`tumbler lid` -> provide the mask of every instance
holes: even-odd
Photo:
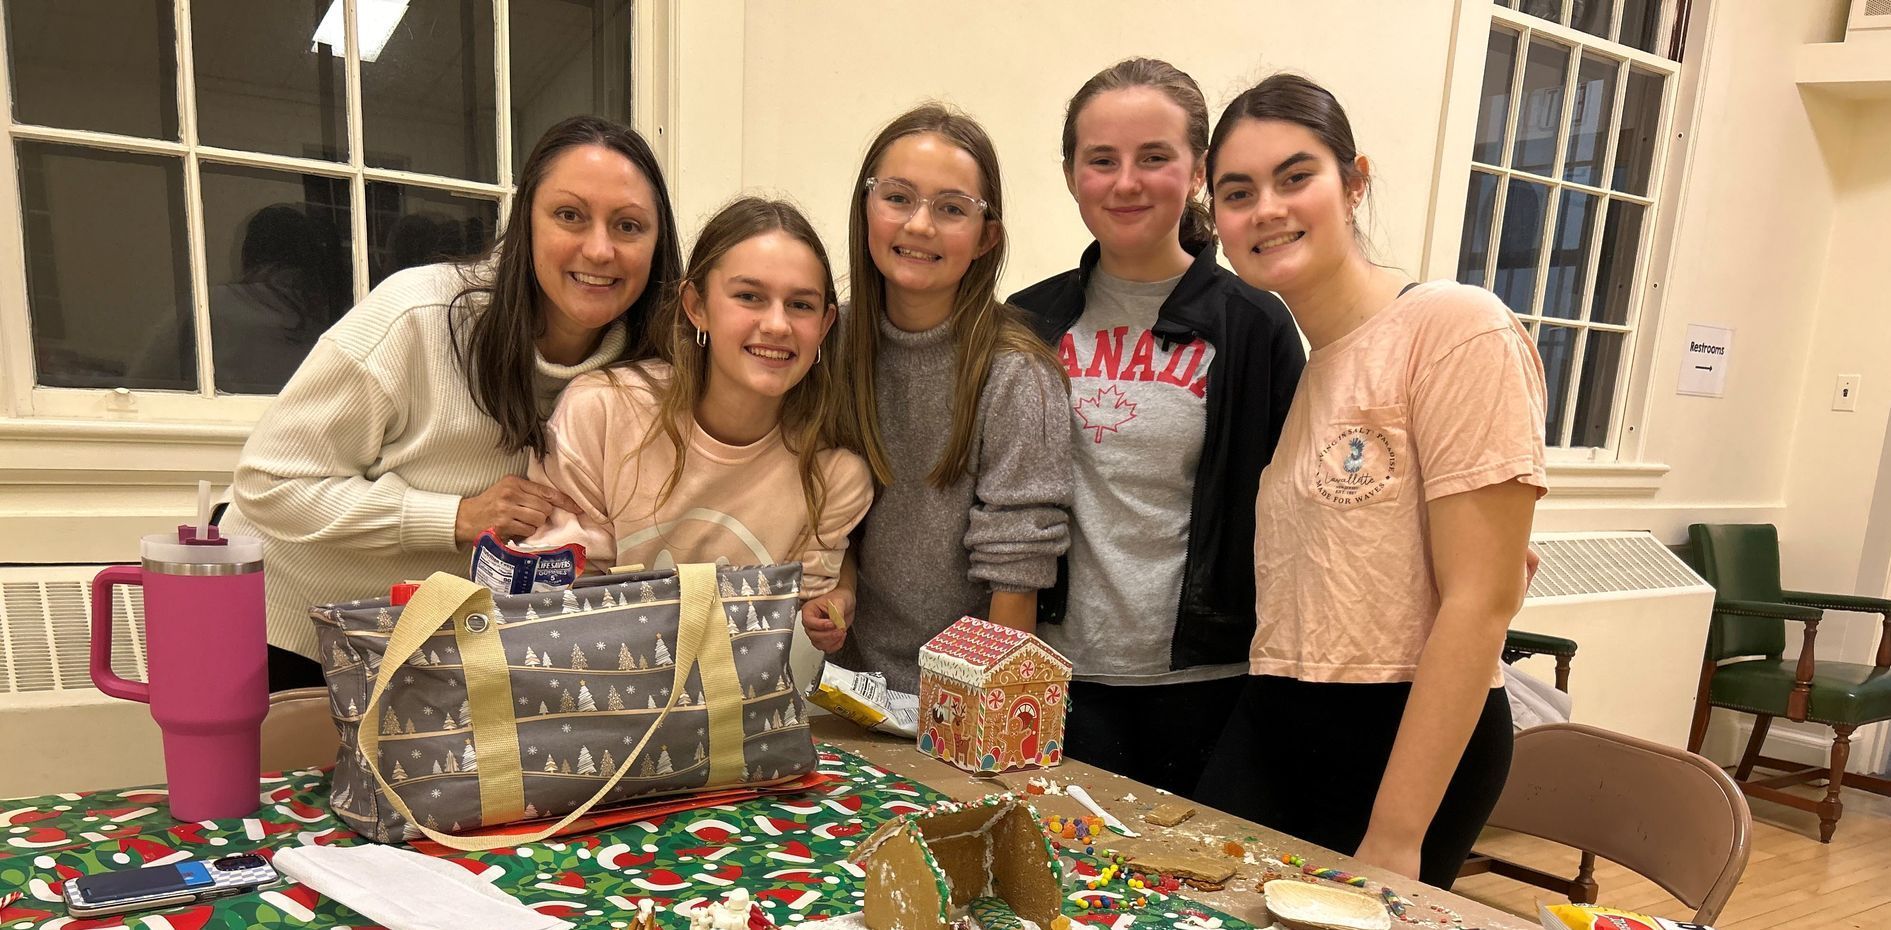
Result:
[[[176,532],[145,535],[141,542],[141,556],[147,570],[173,574],[237,574],[260,570],[263,558],[262,542],[258,537],[240,535],[222,536],[213,526],[204,539],[197,538],[195,527],[187,524],[179,527]],[[176,566],[180,570],[170,571],[166,566]],[[195,565],[209,568],[192,570]]]

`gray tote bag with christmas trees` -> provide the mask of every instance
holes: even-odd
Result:
[[[813,769],[816,761],[801,699],[789,668],[789,651],[799,606],[800,565],[795,563],[741,568],[695,565],[619,576],[560,592],[495,596],[481,585],[442,572],[430,578],[404,607],[375,599],[312,609],[340,745],[330,798],[335,815],[360,834],[384,843],[425,836],[455,849],[493,848],[534,841],[534,836],[455,837],[452,833],[518,821],[563,817],[541,831],[547,836],[596,807],[616,806],[658,796],[791,780]]]

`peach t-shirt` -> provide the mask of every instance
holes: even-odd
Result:
[[[655,423],[656,398],[635,371],[605,370],[574,378],[561,396],[549,424],[549,452],[530,467],[529,478],[557,487],[578,502],[580,513],[557,512],[526,544],[536,548],[578,542],[587,548],[587,570],[628,563],[664,568],[679,562],[709,562],[723,558],[735,566],[799,561],[803,564],[802,600],[821,595],[834,587],[852,528],[863,518],[872,500],[872,482],[863,458],[847,450],[829,449],[816,454],[826,485],[825,505],[819,516],[818,535],[810,530],[797,455],[786,446],[778,429],[748,446],[730,446],[709,436],[692,420],[683,433],[689,449],[677,486],[659,505],[658,496],[675,462],[675,446]],[[670,376],[667,364],[646,361],[638,366],[661,383]],[[654,431],[658,434],[640,450],[645,435]]]
[[[1429,557],[1426,502],[1514,479],[1545,489],[1545,388],[1541,358],[1517,318],[1490,291],[1450,282],[1432,282],[1412,288],[1351,333],[1311,353],[1273,458],[1260,479],[1255,547],[1258,625],[1250,653],[1250,672],[1324,682],[1403,682],[1412,680],[1440,604]]]

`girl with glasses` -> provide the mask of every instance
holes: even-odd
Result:
[[[824,603],[844,618],[858,613],[858,628],[842,631],[808,611],[807,629],[817,646],[839,647],[833,661],[852,670],[883,672],[893,690],[917,692],[919,647],[964,614],[1027,630],[1034,626],[1037,592],[1054,581],[1056,560],[1066,547],[1069,470],[1066,386],[1051,353],[994,294],[1005,251],[1000,180],[994,147],[975,120],[941,105],[928,103],[894,119],[872,142],[860,169],[850,223],[851,308],[848,315],[847,380],[855,402],[855,432],[881,490],[859,533],[857,587],[838,590]]]
[[[1447,281],[1411,285],[1398,271],[1372,264],[1363,249],[1354,216],[1369,187],[1370,165],[1358,154],[1346,115],[1331,93],[1302,77],[1276,74],[1234,99],[1215,128],[1206,163],[1217,229],[1242,280],[1281,294],[1313,347],[1299,390],[1259,489],[1254,553],[1260,626],[1252,640],[1249,681],[1200,787],[1205,802],[1396,872],[1449,888],[1502,790],[1511,755],[1511,723],[1498,669],[1505,632],[1524,595],[1526,548],[1535,502],[1545,489],[1545,383],[1536,348],[1514,315],[1491,292]],[[1320,791],[1309,794],[1296,772],[1320,772]]]
[[[1069,100],[1061,138],[1066,183],[1094,240],[1076,267],[1012,297],[1057,351],[1073,385],[1070,435],[1075,477],[1072,542],[1053,589],[1040,598],[1040,635],[1070,658],[1075,666],[1066,730],[1069,755],[1173,792],[1193,795],[1202,767],[1242,686],[1247,644],[1254,631],[1252,501],[1262,468],[1271,454],[1303,363],[1302,345],[1280,300],[1243,284],[1219,265],[1207,211],[1199,201],[1209,117],[1201,92],[1189,76],[1163,61],[1132,58],[1096,74]]]
[[[579,542],[587,549],[587,571],[632,563],[655,567],[725,558],[735,565],[801,561],[803,601],[825,593],[835,585],[850,533],[872,501],[871,481],[862,457],[842,447],[847,405],[835,368],[837,349],[835,289],[826,251],[806,218],[789,203],[745,196],[720,210],[698,236],[689,263],[649,330],[657,356],[581,376],[566,389],[548,426],[548,451],[530,476],[567,494],[576,507],[557,510],[528,544],[537,547]]]

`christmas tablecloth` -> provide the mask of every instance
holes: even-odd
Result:
[[[623,928],[643,897],[657,899],[665,927],[687,927],[679,909],[745,887],[778,926],[860,909],[864,875],[845,858],[882,820],[945,800],[943,794],[902,779],[850,754],[823,746],[819,767],[839,780],[819,793],[758,800],[644,820],[592,835],[451,857],[452,861],[534,908],[584,927]],[[284,845],[362,843],[327,812],[328,774],[312,769],[264,777],[262,809],[243,821],[176,822],[170,818],[161,786],[0,801],[0,896],[18,890],[20,899],[0,909],[0,930],[84,930],[119,926],[135,930],[195,930],[199,928],[372,927],[351,910],[295,883],[206,905],[93,920],[66,918],[60,884],[79,875],[253,851],[266,856]],[[1122,930],[1134,927],[1197,930],[1206,925],[1241,930],[1249,925],[1191,902],[1146,891],[1128,892],[1125,875],[1095,890],[1085,888],[1101,864],[1091,856],[1065,855],[1066,913],[1085,923]],[[1148,906],[1129,910],[1097,910],[1095,906],[1132,900],[1142,895]]]

